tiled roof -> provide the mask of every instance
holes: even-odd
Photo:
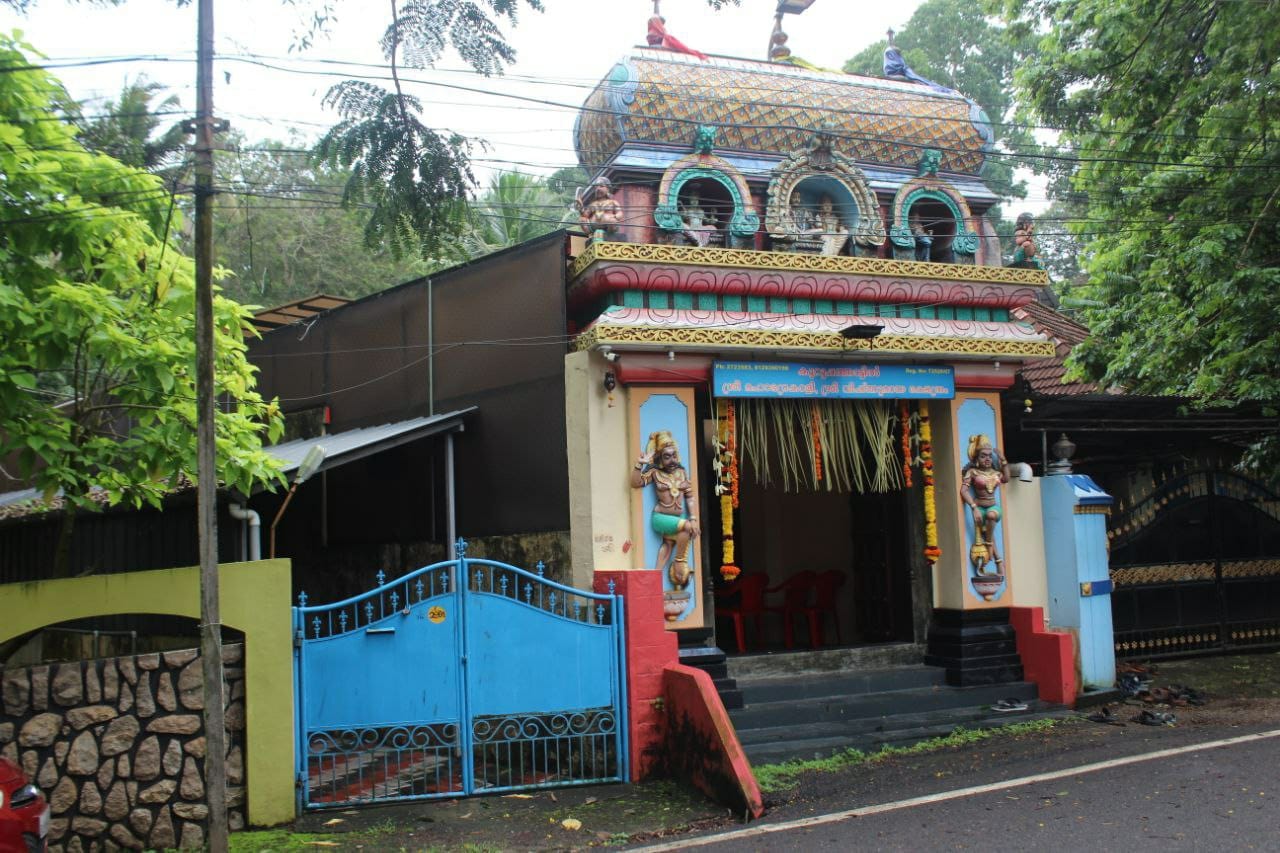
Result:
[[[1055,345],[1056,353],[1053,357],[1026,363],[1019,373],[1034,393],[1051,396],[1077,395],[1097,393],[1101,390],[1095,383],[1063,380],[1066,374],[1065,359],[1075,345],[1084,341],[1089,335],[1088,329],[1040,302],[1032,302],[1011,310],[1011,316],[1030,324],[1040,333],[1050,338]]]

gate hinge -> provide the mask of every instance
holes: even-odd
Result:
[[[664,697],[657,697],[649,700],[649,703],[654,710],[661,712],[665,710],[665,702]]]

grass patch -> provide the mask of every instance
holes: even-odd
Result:
[[[279,853],[291,851],[306,851],[313,853],[334,842],[334,836],[330,835],[305,833],[296,833],[283,829],[235,832],[229,835],[229,853]]]
[[[1042,719],[1014,723],[989,729],[970,729],[958,728],[949,735],[929,739],[904,747],[886,746],[877,751],[870,753],[855,749],[848,749],[827,758],[807,760],[796,760],[753,768],[757,782],[764,792],[775,792],[793,788],[802,774],[813,772],[833,772],[860,765],[871,764],[896,756],[923,753],[951,747],[963,746],[996,737],[1023,735],[1048,731],[1061,721],[1051,719]]]
[[[387,837],[397,833],[400,829],[394,820],[388,818],[370,826],[366,829],[335,834],[329,833],[302,833],[280,828],[260,831],[246,831],[231,833],[229,837],[229,853],[294,853],[298,851],[317,853],[328,848],[337,848],[347,850],[362,846],[378,847],[380,842],[385,846]],[[499,853],[500,848],[476,845],[464,845],[464,853]]]

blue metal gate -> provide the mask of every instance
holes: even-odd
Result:
[[[456,560],[426,566],[388,584],[380,571],[379,586],[368,593],[329,605],[307,606],[305,592],[293,609],[299,805],[311,808],[624,780],[628,776],[622,598],[568,588],[536,574],[496,561],[465,558],[466,542],[459,540]]]

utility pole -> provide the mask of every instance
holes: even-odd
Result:
[[[195,309],[197,376],[197,517],[200,564],[201,646],[206,753],[204,761],[206,794],[209,811],[206,848],[213,853],[224,853],[228,848],[225,763],[226,746],[216,520],[217,478],[215,451],[214,333],[212,276],[213,256],[212,245],[213,151],[216,123],[213,112],[213,0],[198,0],[197,111],[195,122]]]

